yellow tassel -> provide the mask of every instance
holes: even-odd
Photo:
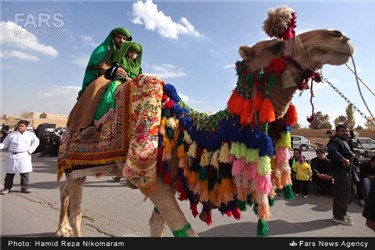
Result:
[[[170,140],[168,139],[167,139],[165,140],[164,141],[165,144],[164,144],[162,160],[164,161],[165,160],[170,160],[172,157],[172,148],[173,146]]]
[[[164,135],[165,133],[166,117],[163,117],[161,121],[159,132],[161,135]]]
[[[197,145],[196,142],[193,142],[190,146],[188,151],[187,154],[188,156],[192,158],[196,158]]]
[[[166,126],[172,129],[175,129],[176,127],[176,123],[174,117],[169,117],[171,118],[168,118],[166,122]]]
[[[201,154],[200,166],[205,167],[203,166],[208,166],[210,163],[210,159],[212,152],[210,152],[205,149],[204,148],[202,155]]]
[[[218,198],[218,191],[220,186],[219,184],[215,184],[215,185],[211,191],[209,191],[209,202],[218,207],[220,207],[220,203],[221,203]]]
[[[229,163],[229,154],[230,148],[229,150],[229,145],[228,143],[224,143],[221,147],[219,158],[219,162],[225,163]]]
[[[194,143],[193,142],[190,136],[186,130],[183,131],[184,135],[184,139],[183,139],[186,143],[190,144]]]
[[[219,200],[225,203],[226,205],[229,201],[233,200],[233,186],[231,180],[232,179],[227,178],[223,178],[220,186],[218,191],[219,193]]]
[[[217,169],[219,168],[219,163],[218,159],[220,150],[216,150],[213,154],[211,158],[211,160],[210,164],[213,166]]]

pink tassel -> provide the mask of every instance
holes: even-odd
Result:
[[[245,168],[244,161],[241,159],[237,159],[233,162],[232,173],[233,176],[240,175],[242,174]]]
[[[250,163],[248,165],[248,171],[246,177],[247,180],[254,180],[256,176],[259,162],[257,161],[258,162]]]
[[[271,176],[269,175],[264,176],[258,175],[256,179],[257,187],[257,191],[259,192],[268,194],[271,190],[272,189]]]
[[[279,163],[284,161],[288,161],[290,157],[289,149],[287,148],[278,147],[276,148],[276,152],[275,159],[276,165],[279,165]]]

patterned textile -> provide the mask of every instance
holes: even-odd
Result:
[[[156,180],[157,164],[158,136],[161,119],[162,101],[164,81],[151,75],[140,75],[134,79],[132,88],[131,99],[131,103],[132,103],[130,112],[131,116],[130,139],[130,144],[126,162],[124,166],[123,175],[130,181],[146,193],[155,187]]]
[[[116,96],[116,108],[112,122],[104,124],[99,134],[86,141],[79,141],[79,132],[72,132],[66,131],[63,135],[61,144],[59,150],[58,160],[57,179],[59,180],[64,172],[70,172],[76,169],[91,168],[99,167],[103,165],[113,163],[117,161],[125,161],[129,146],[129,134],[130,118],[129,114],[130,106],[129,102],[130,100],[131,84],[124,84],[119,87]]]

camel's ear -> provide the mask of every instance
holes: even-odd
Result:
[[[284,41],[279,41],[281,42],[278,42],[268,47],[267,50],[273,54],[273,55],[277,55],[281,53],[283,51],[284,47]]]
[[[242,45],[244,46],[240,46],[239,51],[239,53],[242,59],[246,60],[250,60],[250,58],[252,58],[255,54],[254,50],[250,47],[246,45]]]

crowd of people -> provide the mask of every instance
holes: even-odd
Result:
[[[333,197],[333,203],[332,210],[334,222],[349,226],[353,224],[348,213],[348,205],[356,198],[361,207],[365,207],[363,216],[367,218],[371,217],[368,206],[373,206],[374,200],[373,194],[375,173],[375,156],[364,162],[359,162],[358,155],[355,154],[354,145],[350,138],[351,138],[349,126],[345,124],[340,124],[336,126],[336,134],[326,133],[329,138],[327,145],[319,147],[315,150],[316,156],[309,161],[305,158],[300,149],[294,149],[293,154],[289,161],[291,169],[291,177],[293,185],[293,190],[297,197],[302,193],[304,198],[308,198],[309,186],[311,182],[317,194],[329,196]],[[371,218],[366,224],[374,229],[374,217]],[[373,208],[372,216],[374,216],[375,209]]]

